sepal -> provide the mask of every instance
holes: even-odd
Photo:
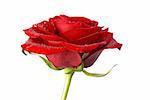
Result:
[[[97,77],[103,77],[109,74],[112,70],[117,64],[115,64],[110,70],[105,73],[91,73],[83,69],[83,73],[88,76]]]
[[[84,67],[84,63],[80,63],[82,64],[76,68],[66,68],[64,69],[65,73],[66,74],[70,74],[74,72],[82,72]]]
[[[57,68],[49,61],[45,58],[41,56],[39,56],[46,64],[48,67],[54,70],[60,70],[62,69]]]

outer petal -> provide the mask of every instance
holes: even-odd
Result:
[[[57,36],[58,35],[48,35],[40,33],[36,31],[32,28],[31,28],[24,30],[25,34],[27,34],[29,37],[34,38],[41,38],[45,40],[58,41],[66,41],[66,40],[62,38]]]
[[[101,48],[97,48],[97,49],[90,52],[88,56],[84,59],[85,67],[89,67],[94,64],[94,63],[97,59],[104,49],[111,49],[116,48],[121,49],[122,44],[118,43],[115,39],[114,40],[112,36],[111,40],[106,44],[108,45],[105,45],[105,46]]]
[[[33,25],[32,28],[38,32],[46,34],[55,34],[53,33],[54,31],[53,26],[51,25],[52,24],[47,21],[43,21],[39,23]]]
[[[118,43],[115,39],[111,38],[113,39],[105,46],[105,49],[109,49],[118,48],[120,50],[122,46],[122,44]]]
[[[103,41],[102,42],[90,44],[86,45],[87,44],[83,45],[79,45],[65,42],[63,44],[64,48],[69,49],[67,50],[75,51],[81,53],[87,53],[97,48],[98,47],[102,47],[107,44],[105,43],[107,42]]]
[[[35,53],[48,55],[51,54],[61,52],[65,50],[63,47],[51,46],[50,46],[46,43],[44,43],[46,42],[38,39],[34,39],[32,38],[31,40],[31,38],[24,44],[20,46],[25,50],[29,52],[34,52]]]
[[[102,49],[99,50],[95,52],[91,52],[88,57],[84,59],[84,61],[85,67],[89,67],[94,64],[94,63],[102,52],[104,50]]]
[[[49,22],[53,28],[53,32],[56,33],[57,33],[56,27],[55,27],[53,18],[51,18],[50,17]]]
[[[80,56],[77,52],[69,51],[62,51],[64,52],[54,53],[56,54],[47,55],[48,60],[52,62],[55,66],[59,66],[61,68],[65,68],[68,67],[66,68],[71,67],[75,68],[82,63],[80,62],[82,61]]]

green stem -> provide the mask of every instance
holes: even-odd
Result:
[[[70,72],[72,73],[65,74],[65,84],[62,97],[61,100],[66,100],[67,98],[68,93],[71,82],[73,74],[74,74],[74,72]]]

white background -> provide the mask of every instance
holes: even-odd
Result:
[[[85,76],[83,73],[77,73],[74,75],[69,93],[68,100],[150,100],[150,34],[150,5],[149,0],[1,0],[0,3],[0,100],[60,100],[61,94],[63,89],[64,79],[63,71],[58,72],[50,69],[35,55],[31,55],[25,56],[21,53],[21,49],[20,45],[26,41],[28,37],[24,34],[23,29],[31,27],[32,24],[37,23],[43,20],[46,20],[50,17],[61,14],[65,14],[71,16],[83,16],[99,21],[99,25],[109,27],[111,32],[114,32],[114,36],[116,40],[123,44],[122,50],[120,51],[116,49],[110,50],[105,50],[99,58],[98,61],[90,68],[86,70],[93,72],[105,72],[109,69],[115,64],[119,64],[108,76],[101,78],[94,78]]]

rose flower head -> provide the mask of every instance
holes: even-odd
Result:
[[[93,64],[104,49],[111,49],[116,48],[120,49],[122,45],[122,44],[118,43],[113,37],[113,33],[109,32],[108,29],[103,29],[102,27],[98,26],[98,22],[84,17],[71,17],[64,15],[59,15],[61,16],[56,16],[52,18],[51,18],[47,21],[43,21],[39,23],[35,24],[30,28],[24,30],[25,34],[29,36],[29,39],[22,45],[21,46],[25,52],[26,51],[33,53],[46,55],[45,56],[47,57],[47,61],[51,62],[55,67],[57,69],[69,68],[73,68],[75,69],[82,64],[84,64],[84,68],[89,67]]]

